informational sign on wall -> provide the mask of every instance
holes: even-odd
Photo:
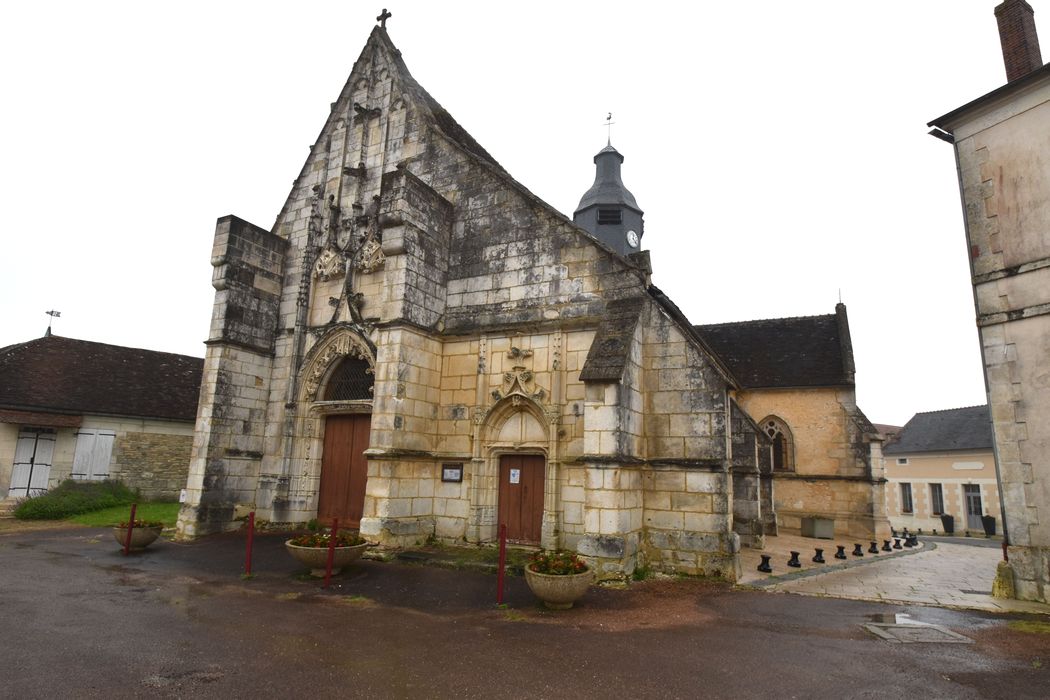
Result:
[[[511,468],[509,475],[509,483],[514,484],[520,483],[520,469]]]

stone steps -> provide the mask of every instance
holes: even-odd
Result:
[[[0,518],[13,518],[14,511],[18,504],[18,499],[11,498],[0,500]]]

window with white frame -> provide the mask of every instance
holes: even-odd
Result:
[[[902,458],[897,458],[896,463],[899,465],[907,465],[909,462],[908,458],[904,457],[900,457]]]
[[[905,514],[912,514],[913,512],[912,488],[910,483],[900,483],[901,508],[901,512]]]

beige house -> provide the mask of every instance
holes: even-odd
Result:
[[[66,479],[96,480],[117,479],[151,499],[176,500],[185,484],[203,363],[202,359],[60,337],[50,335],[0,349],[0,497],[9,503],[48,490]]]
[[[1008,0],[995,8],[1009,83],[929,123],[935,135],[954,144],[961,193],[965,212],[966,240],[970,258],[977,324],[981,343],[997,461],[1005,511],[1009,566],[1017,598],[1047,601],[1050,597],[1050,396],[1047,379],[1050,374],[1050,208],[1050,65],[1042,64],[1032,8],[1023,0]]]
[[[954,534],[985,534],[984,515],[995,519],[992,525],[998,534],[1002,520],[993,451],[990,416],[987,405],[916,414],[904,427],[895,441],[884,448],[887,478],[886,509],[891,525],[897,530],[946,533],[943,515],[952,516]]]
[[[414,80],[383,26],[374,28],[271,230],[229,216],[218,220],[212,258],[216,295],[180,535],[188,538],[237,526],[237,517],[253,508],[262,519],[283,523],[338,522],[385,546],[407,546],[432,538],[449,543],[492,543],[503,528],[514,543],[575,550],[588,558],[603,577],[624,577],[639,567],[736,579],[741,544],[759,547],[775,525],[771,444],[795,463],[833,445],[835,462],[812,480],[837,483],[840,462],[868,492],[860,509],[871,532],[883,505],[872,486],[881,482],[858,421],[842,355],[805,418],[789,407],[745,409],[746,387],[709,339],[652,283],[642,211],[620,177],[624,157],[609,144],[595,155],[595,178],[570,221],[518,183]],[[793,450],[756,421],[769,416],[788,416],[778,424],[797,432]],[[808,513],[849,510],[829,495],[799,507]],[[822,408],[835,436],[816,444],[806,426],[820,424]],[[784,351],[759,339],[752,353]]]

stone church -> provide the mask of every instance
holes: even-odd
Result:
[[[696,327],[652,283],[641,209],[620,178],[622,157],[610,144],[595,156],[596,177],[571,221],[520,185],[413,79],[384,27],[372,32],[270,231],[229,215],[217,222],[213,254],[215,298],[187,491],[178,531],[186,538],[236,527],[247,510],[275,523],[338,522],[385,546],[405,546],[428,540],[491,544],[504,524],[511,542],[578,551],[606,577],[628,576],[636,567],[737,578],[740,545],[761,547],[766,534],[798,529],[804,516],[830,517],[841,532],[867,537],[883,526],[881,458],[874,430],[854,404],[852,357],[844,306],[834,316]]]

